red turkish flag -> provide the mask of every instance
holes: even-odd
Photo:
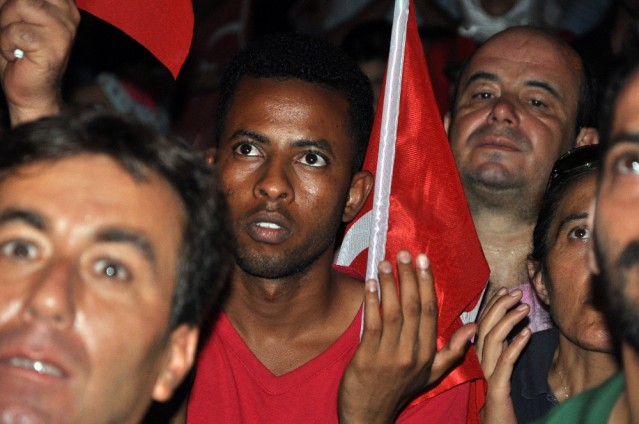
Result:
[[[174,78],[176,78],[189,52],[193,35],[194,18],[191,0],[77,0],[77,6],[82,9],[111,24],[126,33],[141,44],[160,60],[171,72]]]
[[[384,257],[395,263],[397,251],[407,249],[414,255],[425,251],[429,256],[435,278],[439,309],[437,346],[441,348],[462,323],[460,315],[465,312],[475,311],[489,276],[489,269],[478,238],[433,92],[414,14],[414,7],[411,1],[403,42],[392,41],[384,96],[398,97],[398,112],[388,111],[387,106],[393,103],[380,98],[364,167],[375,175],[375,195],[369,197],[364,208],[348,228],[337,260],[338,264],[350,266],[363,275],[372,276],[371,270],[366,274],[368,250],[377,249],[373,237],[369,247],[369,232],[377,225],[383,213],[379,213],[373,208],[382,200],[384,188],[379,186],[383,176],[379,174],[379,168],[388,158],[378,161],[378,156],[386,156],[384,135],[389,125],[383,118],[383,114],[393,115],[397,123],[394,158],[386,174],[391,173],[390,187],[386,187],[389,199],[386,236]],[[477,356],[471,347],[463,363],[434,388],[412,403],[418,403],[462,383],[468,382],[472,385],[469,422],[475,422],[484,401],[485,381]],[[403,62],[394,59],[394,53],[403,48]],[[397,0],[397,6],[407,8],[406,0]],[[392,35],[396,37],[398,23],[396,18]],[[402,77],[393,79],[393,68]]]

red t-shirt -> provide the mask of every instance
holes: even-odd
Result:
[[[253,354],[236,331],[225,314],[221,314],[209,338],[200,353],[194,385],[189,399],[187,420],[188,424],[209,423],[253,423],[258,424],[273,423],[318,424],[337,423],[337,391],[343,373],[359,343],[362,314],[361,309],[343,335],[321,354],[300,367],[282,376],[274,376]],[[398,423],[465,423],[467,419],[470,390],[470,384],[463,384],[406,410],[399,416]]]

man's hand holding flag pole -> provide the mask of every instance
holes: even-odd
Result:
[[[419,351],[411,360],[417,365],[417,375],[406,373],[402,386],[407,394],[423,393],[415,397],[411,396],[410,408],[434,398],[451,400],[457,392],[468,401],[468,415],[463,422],[478,422],[480,410],[484,400],[485,382],[476,354],[472,348],[463,354],[475,329],[464,325],[460,316],[464,316],[466,322],[473,322],[489,273],[489,269],[482,252],[432,90],[414,14],[414,6],[407,0],[397,0],[385,87],[379,105],[364,165],[375,177],[374,193],[356,219],[348,226],[336,263],[352,268],[368,278],[362,344],[345,374],[340,395],[359,386],[362,392],[371,393],[370,387],[376,374],[369,368],[373,360],[401,362],[406,349]],[[417,307],[420,311],[421,325],[415,326],[409,311]],[[389,333],[399,341],[389,350]],[[464,357],[450,373],[445,374],[459,356]],[[400,379],[378,378],[391,386]],[[413,266],[409,252],[414,255],[424,251],[427,255],[417,255]],[[392,292],[398,280],[399,297]],[[436,346],[429,344],[436,336]],[[378,269],[377,264],[387,258]],[[373,283],[379,277],[378,287]],[[384,365],[378,363],[378,372]]]

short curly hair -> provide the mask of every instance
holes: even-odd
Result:
[[[286,33],[269,36],[253,43],[236,55],[226,68],[220,82],[220,94],[216,118],[216,145],[219,144],[231,103],[240,81],[245,77],[280,79],[296,79],[315,84],[342,94],[347,99],[349,106],[349,134],[356,147],[353,162],[353,172],[361,170],[372,126],[373,116],[373,94],[371,84],[355,62],[342,51],[326,40],[298,33]]]

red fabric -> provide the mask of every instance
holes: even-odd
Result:
[[[126,33],[145,47],[161,61],[171,72],[176,78],[189,52],[193,33],[194,18],[191,0],[77,0],[78,7],[108,22]]]
[[[188,403],[187,424],[229,423],[258,424],[299,424],[326,424],[337,423],[337,393],[340,380],[359,343],[361,309],[347,330],[336,342],[320,355],[298,368],[282,376],[275,376],[256,358],[235,330],[226,315],[222,314],[218,320],[211,336],[204,345],[199,357],[196,377]],[[399,424],[447,423],[466,423],[467,411],[465,407],[471,394],[469,384],[462,384],[442,394],[435,399],[428,400],[415,407],[403,412],[397,420]]]
[[[408,249],[413,255],[423,251],[429,255],[434,273],[439,306],[438,333],[438,347],[442,347],[454,332],[461,326],[460,313],[472,309],[477,303],[489,276],[489,269],[480,245],[433,93],[415,19],[414,6],[411,0],[404,60],[395,162],[402,165],[394,169],[391,196],[389,225],[385,256],[394,263],[398,250]],[[470,411],[469,422],[475,422],[484,399],[485,381],[475,351],[471,348],[462,364],[458,367],[436,387],[416,400],[412,405],[439,394],[463,382],[473,381],[472,406],[476,410]],[[365,161],[364,168],[375,174],[379,144],[382,99],[380,97],[378,111]],[[367,249],[356,257],[351,266],[365,275]],[[371,196],[355,221],[371,210],[373,200]]]

